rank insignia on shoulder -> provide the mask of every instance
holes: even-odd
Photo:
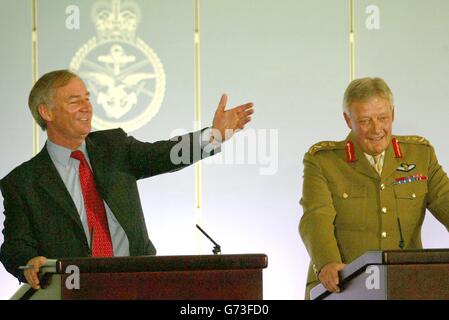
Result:
[[[313,155],[319,151],[326,150],[334,150],[337,146],[335,142],[331,141],[324,141],[317,143],[310,148],[308,151],[308,152]]]
[[[395,170],[403,172],[409,172],[413,170],[416,166],[417,165],[413,164],[401,163],[401,165]]]

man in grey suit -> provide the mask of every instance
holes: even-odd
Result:
[[[148,236],[136,182],[140,179],[181,169],[215,152],[223,141],[230,138],[233,132],[240,130],[251,120],[253,104],[249,102],[226,111],[227,95],[222,96],[214,116],[212,127],[168,140],[151,143],[140,142],[119,129],[91,132],[92,106],[89,100],[89,94],[82,80],[75,74],[67,70],[58,70],[46,74],[37,81],[30,93],[29,106],[35,120],[48,135],[47,142],[39,154],[16,168],[0,181],[5,210],[4,239],[0,252],[0,259],[7,270],[21,281],[26,281],[35,289],[39,289],[39,268],[50,258],[98,256],[154,255],[157,251]],[[25,264],[31,267],[23,272],[18,267]]]

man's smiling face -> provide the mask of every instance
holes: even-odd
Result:
[[[387,99],[380,97],[374,97],[366,101],[356,101],[352,103],[349,109],[350,114],[344,113],[345,120],[348,126],[352,131],[357,143],[365,153],[372,155],[377,155],[386,150],[391,140],[392,132],[392,125],[394,118],[394,113],[393,108]]]

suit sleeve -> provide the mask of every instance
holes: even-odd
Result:
[[[12,274],[22,282],[26,282],[22,271],[18,270],[19,266],[24,265],[32,258],[38,256],[37,243],[34,236],[29,217],[26,213],[28,212],[17,188],[11,179],[0,181],[2,194],[4,199],[4,214],[5,218],[3,231],[4,241],[0,250],[0,259],[6,270]]]
[[[142,142],[130,136],[126,137],[126,146],[130,167],[134,175],[138,179],[145,178],[168,172],[173,172],[184,168],[202,159],[219,152],[219,149],[209,151],[205,151],[202,147],[206,145],[201,140],[203,130],[179,136],[174,137],[168,140],[153,142],[155,143]]]
[[[430,212],[449,230],[449,179],[446,173],[438,162],[434,149],[430,147],[430,162],[429,170],[428,185],[427,206]]]
[[[300,202],[303,208],[303,215],[300,221],[299,230],[302,239],[316,269],[319,272],[323,266],[331,262],[341,262],[341,258],[334,232],[334,222],[336,214],[327,180],[323,174],[316,156],[306,153],[304,157],[304,170],[302,198]]]

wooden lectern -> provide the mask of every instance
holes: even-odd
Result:
[[[329,293],[321,283],[313,288],[309,297],[313,300],[325,299],[336,300],[388,300],[409,299],[413,300],[422,299],[449,299],[449,249],[432,249],[428,250],[403,250],[381,251],[369,251],[345,267],[340,273],[341,293]]]
[[[258,300],[263,298],[262,281],[262,270],[267,267],[267,256],[263,254],[243,254],[239,255],[210,255],[188,256],[150,256],[128,257],[98,258],[79,258],[55,260],[55,265],[42,269],[44,274],[41,282],[45,288],[35,291],[27,285],[22,286],[12,299],[61,299],[65,300],[82,299],[147,299],[170,300],[208,300],[215,299],[238,300]],[[75,274],[73,270],[79,270],[79,289],[73,288]]]

